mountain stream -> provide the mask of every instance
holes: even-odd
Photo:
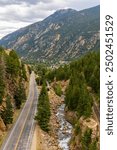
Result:
[[[58,140],[60,148],[64,150],[69,150],[69,142],[71,138],[72,130],[72,125],[68,122],[66,121],[64,112],[65,104],[61,104],[63,105],[59,106],[56,116],[57,116],[60,126],[60,128],[58,130]]]

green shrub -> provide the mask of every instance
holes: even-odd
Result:
[[[92,130],[88,128],[84,133],[84,134],[81,140],[82,144],[82,150],[89,150],[89,144],[90,146],[92,139],[91,141]]]
[[[60,84],[56,84],[54,87],[54,90],[57,95],[60,96],[62,95],[62,90]]]

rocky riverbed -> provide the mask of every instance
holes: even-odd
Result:
[[[60,148],[64,150],[69,150],[69,142],[71,138],[72,130],[72,125],[68,122],[66,121],[64,112],[65,104],[63,104],[60,106],[59,107],[56,115],[60,126],[58,130],[58,140]]]

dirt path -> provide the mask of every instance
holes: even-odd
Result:
[[[56,141],[53,137],[46,133],[42,131],[38,125],[37,124],[35,130],[32,143],[31,150],[60,150],[60,149],[56,143]]]
[[[48,150],[46,143],[45,145],[44,136],[46,135],[44,135],[42,130],[40,129],[38,125],[36,125],[35,129],[32,143],[31,150]]]
[[[37,140],[37,129],[35,127],[34,135],[32,141],[31,150],[37,150],[37,142],[36,144]]]

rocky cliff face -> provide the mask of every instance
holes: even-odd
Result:
[[[3,133],[6,129],[6,127],[2,119],[1,118],[0,116],[0,137],[2,135],[2,131]]]
[[[100,17],[100,7],[98,6],[92,8],[80,11],[72,10],[73,9],[60,10],[56,12],[42,21],[31,25],[21,29],[4,37],[5,38],[1,39],[0,44],[5,46],[9,48],[16,49],[16,50],[22,58],[22,59],[26,59],[42,61],[49,61],[47,60],[54,62],[58,60],[71,60],[72,58],[76,58],[80,56],[82,54],[88,51],[93,49],[95,50],[99,49],[99,43],[100,37],[99,33],[100,27],[99,23]]]

